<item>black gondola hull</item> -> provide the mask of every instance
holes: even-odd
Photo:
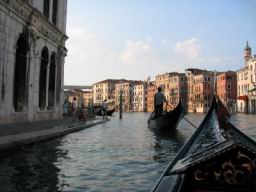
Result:
[[[211,107],[203,121],[192,136],[182,148],[176,156],[170,163],[151,192],[193,192],[197,191],[222,192],[226,191],[233,192],[238,192],[242,191],[249,192],[255,192],[256,188],[256,165],[255,161],[256,157],[256,142],[237,129],[234,125],[229,122],[229,115],[226,108],[223,105],[220,100],[214,98]]]
[[[171,111],[167,112],[161,116],[155,119],[151,117],[149,118],[148,123],[149,128],[163,130],[175,130],[178,124],[181,117],[182,108],[181,107],[181,102],[179,102],[179,103],[175,109]]]
[[[112,116],[113,112],[114,114],[114,109],[110,110],[106,110],[106,115],[108,116]],[[100,111],[96,112],[96,115],[101,116],[102,116],[102,110],[98,110]]]

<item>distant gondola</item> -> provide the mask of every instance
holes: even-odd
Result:
[[[112,115],[114,112],[114,108],[110,110],[106,110],[106,115],[108,116],[112,116]],[[102,110],[100,109],[97,113],[96,111],[96,115],[101,116],[102,116]]]
[[[251,139],[239,130],[229,121],[227,109],[223,105],[220,100],[214,98],[211,107],[201,124],[189,140],[182,148],[174,159],[165,171],[152,191],[153,192],[224,192],[252,192],[256,190],[256,142]]]
[[[148,123],[149,127],[153,129],[164,130],[172,130],[176,129],[176,127],[181,117],[182,109],[181,102],[180,100],[178,104],[173,110],[169,111],[168,111],[162,114],[162,116],[155,118],[154,119],[154,114],[151,114],[150,118],[148,119]]]

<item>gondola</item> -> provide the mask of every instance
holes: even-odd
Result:
[[[195,132],[179,152],[164,172],[151,192],[228,192],[256,192],[256,142],[237,129],[229,120],[229,115],[226,109],[220,100],[214,97],[212,104],[207,114],[202,122]]]
[[[178,123],[181,117],[182,111],[181,101],[180,100],[178,104],[173,110],[169,111],[168,111],[162,114],[162,116],[155,118],[154,119],[154,114],[151,114],[149,119],[148,120],[148,124],[149,128],[166,131],[169,130],[175,130]]]
[[[112,114],[113,114],[115,109],[114,108],[110,110],[106,110],[106,115],[108,116],[112,116]],[[101,109],[95,113],[97,114],[95,115],[102,116],[102,111]]]

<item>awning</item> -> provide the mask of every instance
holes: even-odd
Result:
[[[237,99],[240,100],[248,101],[248,96],[246,95],[241,95],[243,96],[238,96]]]
[[[251,92],[256,91],[256,88],[254,88],[250,90],[247,92]]]

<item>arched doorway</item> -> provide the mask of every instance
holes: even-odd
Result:
[[[50,61],[50,69],[49,76],[48,97],[48,107],[54,107],[55,101],[55,87],[56,81],[55,83],[56,79],[56,55],[54,54],[52,54]]]
[[[39,88],[39,107],[41,110],[45,108],[46,106],[46,92],[47,70],[49,58],[48,48],[46,47],[44,47],[41,54],[41,62],[40,71]]]
[[[15,112],[21,112],[25,111],[27,103],[27,77],[27,58],[28,46],[26,41],[23,37],[19,37],[18,41],[17,42],[16,54],[14,71],[14,75],[13,94],[13,105]]]

